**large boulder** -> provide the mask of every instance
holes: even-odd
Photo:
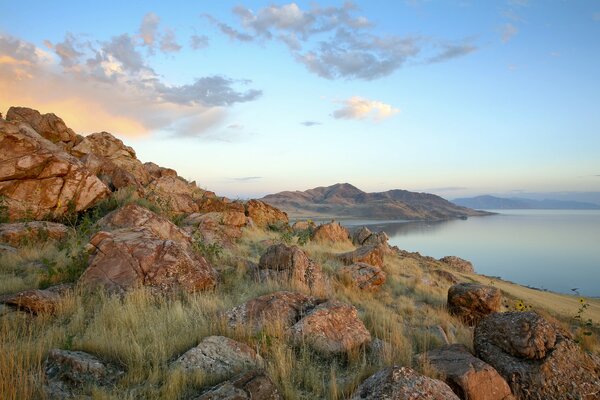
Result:
[[[458,257],[454,256],[447,256],[438,260],[444,263],[449,267],[459,272],[468,273],[475,273],[472,263],[468,261]]]
[[[314,292],[320,293],[324,291],[327,285],[326,278],[322,271],[321,266],[309,258],[301,249],[296,246],[288,246],[284,244],[276,244],[269,247],[259,260],[258,269],[259,277],[264,278],[270,278],[287,280],[303,289],[310,290]]]
[[[357,246],[380,245],[378,244],[386,245],[389,239],[386,233],[382,231],[377,233],[372,232],[369,228],[364,226],[353,232],[352,238],[352,243]]]
[[[98,201],[109,195],[109,190],[97,177],[88,171],[80,161],[68,154],[59,147],[41,136],[26,124],[12,124],[0,120],[0,188],[0,196],[4,196],[10,220],[22,218],[42,219],[49,216],[59,217],[70,211],[82,211],[92,206]]]
[[[240,201],[236,201],[223,197],[216,196],[213,192],[205,191],[203,194],[196,202],[198,205],[200,213],[219,212],[233,212],[245,214],[245,205]]]
[[[21,123],[26,123],[43,137],[54,143],[67,148],[71,148],[77,143],[77,136],[73,130],[67,127],[63,120],[53,113],[41,114],[39,111],[24,107],[11,107],[8,111],[6,117],[6,121],[11,122],[16,124]]]
[[[191,214],[184,219],[183,223],[188,231],[195,237],[199,238],[207,243],[218,243],[222,245],[229,245],[242,236],[242,228],[247,224],[247,218],[243,211],[222,211],[220,212],[196,213]]]
[[[65,238],[70,231],[68,227],[62,224],[44,221],[34,221],[32,222],[0,224],[0,242],[6,243],[13,246],[19,246],[25,244],[29,244],[41,241],[52,240],[61,240]]]
[[[510,388],[505,380],[493,367],[481,360],[473,356],[465,346],[461,344],[452,344],[428,351],[420,356],[421,361],[426,361],[438,372],[443,376],[445,381],[461,399],[476,400],[514,400]]]
[[[375,291],[379,290],[381,285],[386,281],[386,274],[379,267],[364,263],[356,263],[351,265],[342,267],[338,270],[338,272],[343,282],[349,282],[353,286],[358,289],[366,291]]]
[[[199,212],[200,210],[198,203],[204,196],[204,191],[198,187],[193,183],[189,183],[180,178],[171,176],[164,176],[154,180],[146,187],[147,197],[152,201],[158,204],[164,209],[174,214],[187,214]]]
[[[586,399],[600,399],[600,363],[597,358],[587,354],[561,329],[534,312],[507,312],[492,314],[482,319],[475,329],[474,345],[477,356],[494,367],[506,380],[519,400],[563,399],[567,400]]]
[[[313,231],[311,239],[316,242],[331,243],[350,243],[350,235],[348,229],[342,226],[337,222],[332,221],[332,222],[320,225]]]
[[[449,313],[458,317],[466,324],[474,326],[482,318],[491,313],[499,312],[501,308],[502,296],[501,292],[498,288],[474,283],[460,283],[452,286],[448,289],[447,304]]]
[[[311,220],[300,220],[302,221],[297,221],[293,224],[291,228],[293,232],[299,233],[308,231],[309,232],[313,232],[316,227],[316,224]]]
[[[298,344],[305,343],[321,354],[328,356],[346,354],[369,344],[371,340],[371,336],[361,320],[355,307],[335,300],[330,300],[316,306],[295,324],[291,328],[292,339]]]
[[[35,289],[27,290],[12,294],[0,296],[0,304],[3,304],[34,314],[54,313],[55,312],[62,297],[64,295],[72,288],[72,284],[62,284],[44,289]]]
[[[243,374],[232,379],[224,382],[210,389],[199,396],[194,398],[194,400],[282,400],[283,398],[280,394],[276,386],[269,377],[262,372],[255,370]]]
[[[441,381],[424,376],[407,367],[392,366],[381,370],[366,379],[355,391],[350,400],[381,400],[385,399],[394,400],[459,400],[447,384]]]
[[[176,177],[178,176],[177,172],[173,169],[161,167],[153,162],[147,162],[143,164],[144,168],[149,176],[151,180],[156,179],[167,176]]]
[[[370,245],[357,248],[356,250],[341,254],[338,257],[341,262],[345,265],[351,265],[357,263],[364,263],[379,267],[380,268],[384,268],[384,257],[386,253],[386,249],[384,245]]]
[[[256,226],[261,228],[278,227],[286,226],[290,223],[286,213],[268,204],[258,200],[249,200],[245,205],[245,212],[248,217],[250,217]]]

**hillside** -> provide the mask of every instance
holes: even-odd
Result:
[[[451,201],[459,206],[477,209],[523,209],[568,210],[600,210],[600,205],[587,202],[572,201],[548,199],[540,200],[536,200],[525,198],[504,198],[486,195],[467,198],[458,198]]]
[[[348,183],[343,183],[325,187],[319,187],[304,191],[286,191],[265,196],[261,200],[288,213],[291,218],[313,217],[363,218],[404,220],[438,220],[476,216],[489,215],[489,213],[474,210],[456,205],[436,195],[425,193],[420,193],[403,190],[392,190],[384,192],[368,193],[363,191]]]

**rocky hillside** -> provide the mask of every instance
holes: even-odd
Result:
[[[308,220],[289,225],[287,214],[260,200],[241,202],[221,198],[180,178],[176,171],[137,160],[134,150],[104,131],[83,137],[73,133],[59,117],[23,108],[12,108],[0,123],[0,399],[186,399],[203,400],[358,399],[491,400],[595,399],[600,391],[600,349],[597,342],[600,302],[540,292],[477,275],[471,263],[453,255],[438,260],[390,246],[385,232],[372,232],[364,227],[352,233],[335,221],[317,226]],[[326,197],[341,205],[363,193],[348,184]]]
[[[266,196],[260,200],[286,211],[292,218],[303,217],[329,217],[422,220],[440,220],[473,216],[490,215],[488,213],[458,206],[436,195],[425,193],[419,193],[402,190],[393,190],[376,193],[367,193],[347,183],[343,183],[325,187],[320,187],[304,191],[286,191]]]

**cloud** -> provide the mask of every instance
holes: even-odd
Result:
[[[251,35],[243,33],[235,29],[230,26],[219,21],[210,15],[206,14],[202,14],[206,19],[214,25],[223,33],[231,39],[240,41],[245,42],[249,42],[254,40],[254,37]]]
[[[190,38],[190,46],[195,50],[199,50],[208,47],[209,43],[209,39],[207,36],[203,35],[202,36],[196,35],[192,35]]]
[[[507,23],[502,27],[501,32],[501,37],[503,42],[506,43],[510,41],[517,34],[519,30],[514,24],[510,23]]]
[[[304,121],[299,123],[304,126],[309,127],[320,125],[322,125],[322,123],[315,121]]]
[[[243,125],[239,124],[231,124],[226,127],[227,129],[236,130],[240,130],[244,128]]]
[[[249,176],[247,177],[239,177],[231,178],[231,180],[232,180],[240,182],[245,182],[259,180],[264,178],[260,176]]]
[[[362,119],[369,118],[373,120],[378,121],[388,118],[400,112],[400,110],[388,104],[378,101],[369,100],[358,96],[354,96],[342,102],[344,105],[339,109],[333,112],[333,117],[337,119]]]
[[[164,53],[172,53],[177,52],[181,50],[182,46],[177,43],[176,40],[175,34],[171,29],[167,29],[165,33],[162,37],[160,41],[160,50]]]
[[[238,92],[232,86],[237,83],[247,84],[250,81],[237,81],[220,76],[212,76],[198,79],[192,84],[177,86],[167,86],[161,83],[156,83],[156,89],[161,98],[174,104],[187,105],[196,105],[201,104],[207,106],[229,106],[238,103],[252,101],[256,99],[262,95],[262,91],[254,89],[249,90],[245,92]]]
[[[477,50],[477,47],[467,43],[461,43],[457,44],[445,44],[440,46],[442,50],[437,54],[426,61],[429,63],[436,63],[443,62],[466,55],[473,52]]]
[[[46,40],[44,43],[48,48],[53,50],[59,57],[61,61],[60,65],[66,68],[70,68],[78,64],[79,60],[84,54],[83,52],[77,50],[77,48],[80,44],[72,33],[67,33],[64,38],[63,42],[57,43],[55,45],[50,42]]]
[[[173,29],[166,28],[163,33],[159,31],[160,17],[154,13],[150,12],[143,16],[143,18],[136,38],[141,38],[141,45],[147,47],[150,53],[153,53],[157,47],[162,52],[166,54],[177,52],[181,50],[182,46],[177,43]]]
[[[592,17],[594,21],[600,21],[600,12],[597,12],[593,13]]]
[[[447,187],[442,187],[434,188],[424,189],[425,191],[438,192],[457,191],[467,190],[469,189],[468,187],[456,186],[449,186]]]
[[[158,27],[160,22],[160,18],[154,13],[150,12],[145,15],[142,20],[139,30],[139,34],[143,42],[143,45],[151,47],[155,44],[158,33]]]

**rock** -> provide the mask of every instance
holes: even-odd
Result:
[[[494,367],[506,380],[517,398],[523,400],[562,399],[568,400],[585,399],[598,399],[600,392],[600,361],[586,353],[564,332],[534,312],[507,312],[492,314],[482,319],[475,329],[474,345],[477,356]]]
[[[296,221],[292,226],[292,231],[297,232],[295,233],[306,231],[310,231],[310,232],[314,231],[315,227],[316,227],[315,223],[311,220],[308,220],[304,221]]]
[[[16,253],[17,249],[11,246],[1,243],[0,244],[0,255],[10,253]]]
[[[332,222],[320,225],[313,231],[311,240],[316,242],[333,243],[350,243],[350,235],[348,230],[337,222]]]
[[[178,175],[176,171],[172,169],[161,167],[153,162],[147,162],[143,164],[144,168],[151,179],[158,179],[162,177],[166,177],[168,176],[173,177],[177,177]]]
[[[243,203],[239,201],[233,201],[225,197],[220,197],[216,196],[213,192],[205,191],[202,196],[196,202],[198,205],[200,213],[219,212],[233,212],[245,214],[245,207]]]
[[[352,243],[357,246],[380,245],[378,244],[387,245],[389,238],[385,232],[374,233],[369,229],[364,226],[357,230],[356,230],[352,236]]]
[[[45,391],[48,398],[52,399],[81,398],[80,395],[85,392],[86,387],[108,387],[113,386],[124,372],[123,370],[112,364],[104,362],[97,358],[87,353],[80,351],[72,351],[56,349],[49,350],[49,352],[46,360],[44,364],[44,368],[46,380]]]
[[[16,247],[29,243],[30,244],[37,242],[48,240],[62,240],[69,234],[69,228],[62,224],[44,221],[34,221],[32,222],[0,224],[0,241]]]
[[[276,386],[268,376],[261,372],[255,370],[246,373],[224,382],[210,389],[198,397],[195,397],[194,400],[282,400],[283,398],[280,394]]]
[[[246,327],[250,327],[255,332],[262,330],[268,324],[278,325],[285,328],[289,328],[302,318],[307,312],[316,306],[319,302],[316,298],[307,296],[300,293],[283,291],[279,291],[252,299],[231,309],[225,313],[229,326],[233,328],[242,325]]]
[[[90,239],[90,245],[93,250],[89,265],[80,279],[80,283],[88,287],[103,287],[110,291],[120,292],[140,286],[148,286],[163,291],[181,290],[191,292],[213,288],[217,282],[217,273],[204,258],[193,252],[184,244],[168,240],[160,239],[151,232],[143,228],[121,229],[110,232],[100,231]]]
[[[338,257],[344,265],[351,265],[355,263],[364,263],[379,267],[380,268],[384,268],[384,260],[385,250],[384,246],[380,245],[375,246],[371,245],[369,246],[363,246],[353,251],[341,254]]]
[[[493,367],[481,360],[473,356],[465,346],[461,344],[451,344],[422,354],[418,357],[423,361],[428,361],[431,366],[445,377],[444,380],[461,399],[478,400],[514,400],[510,388],[505,380]]]
[[[468,273],[475,273],[472,263],[468,261],[458,257],[454,256],[447,256],[438,260],[444,263],[453,269],[459,272]]]
[[[271,278],[289,280],[301,288],[309,290],[313,292],[320,293],[324,291],[327,285],[326,280],[320,265],[309,259],[307,255],[296,246],[288,246],[284,244],[277,244],[269,247],[261,257],[258,266],[260,277],[265,278]]]
[[[243,212],[235,211],[221,211],[223,212],[195,213],[191,214],[183,220],[183,224],[193,228],[187,230],[192,232],[195,237],[199,237],[204,241],[208,243],[218,243],[224,245],[229,245],[242,236],[242,232],[241,228],[245,226],[247,222],[247,218]]]
[[[447,303],[449,313],[458,317],[466,324],[473,326],[477,324],[479,320],[490,313],[499,312],[501,308],[502,295],[500,290],[492,286],[488,286],[474,283],[460,283],[450,287],[448,291],[448,298]]]
[[[0,296],[0,303],[14,307],[20,310],[29,312],[35,314],[54,313],[61,298],[66,292],[72,288],[72,284],[63,284],[51,287],[42,290],[38,289],[27,290],[9,295]]]
[[[63,146],[67,148],[72,148],[75,144],[77,140],[75,132],[71,129],[67,127],[63,120],[54,114],[42,114],[36,110],[23,107],[11,107],[8,111],[5,120],[16,124],[21,123],[26,123],[43,137],[52,142]]]
[[[110,193],[106,186],[95,176],[88,171],[80,161],[66,153],[60,148],[41,136],[26,124],[17,125],[0,121],[0,156],[0,196],[4,196],[10,220],[22,218],[42,219],[49,216],[59,217],[70,211],[82,211],[92,206]]]
[[[343,281],[350,282],[355,287],[361,290],[370,291],[375,291],[379,290],[381,285],[386,281],[386,274],[378,267],[363,263],[356,263],[349,266],[345,266],[339,269],[338,271]]]
[[[430,271],[431,275],[447,282],[453,285],[459,283],[459,280],[451,273],[447,271],[439,269],[435,269]]]
[[[452,391],[448,385],[441,381],[423,376],[408,367],[393,366],[381,370],[365,380],[355,391],[350,400],[381,400],[385,399],[394,400],[460,400]]]
[[[249,200],[245,205],[245,215],[251,218],[256,226],[263,229],[273,226],[277,227],[286,226],[290,223],[286,213],[268,204],[258,200]]]
[[[174,214],[188,214],[198,212],[200,209],[197,203],[204,196],[204,192],[194,184],[189,183],[177,177],[168,176],[164,176],[153,181],[147,186],[146,190],[148,198]]]
[[[211,336],[205,338],[195,347],[187,351],[171,365],[175,368],[179,368],[185,371],[199,371],[207,375],[212,375],[222,377],[226,377],[238,373],[261,367],[265,361],[251,348],[245,344],[237,342],[229,338],[221,336]]]
[[[306,343],[318,352],[326,356],[345,354],[351,352],[369,344],[371,340],[371,335],[358,316],[357,310],[354,306],[334,300],[330,300],[318,305],[311,310],[291,328],[292,339],[298,344]]]

